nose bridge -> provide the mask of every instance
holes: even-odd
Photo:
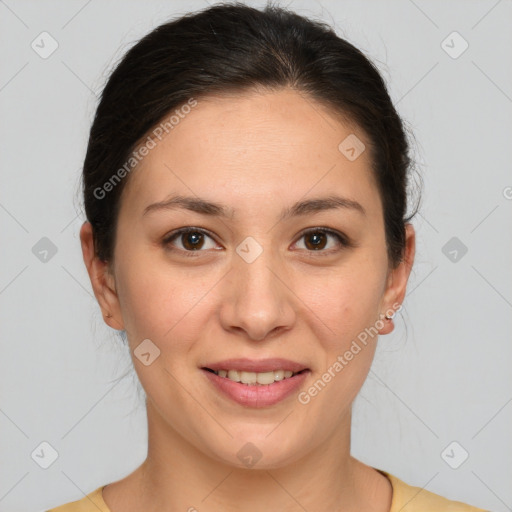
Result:
[[[249,253],[252,257],[246,260],[245,255],[238,254],[238,258],[234,258],[234,269],[236,274],[240,279],[239,284],[241,289],[245,289],[243,295],[247,297],[252,295],[254,299],[259,296],[274,295],[276,291],[274,288],[275,274],[269,270],[276,266],[276,258],[272,253],[272,249],[268,248],[261,251],[258,255],[253,256],[254,247],[250,249]]]
[[[236,247],[236,254],[233,254],[233,276],[229,292],[230,298],[230,304],[224,310],[223,320],[225,329],[243,329],[251,339],[263,339],[269,333],[277,328],[289,328],[294,320],[294,314],[292,300],[292,294],[282,281],[287,281],[284,277],[280,279],[276,276],[282,267],[278,252],[274,251],[269,247],[265,247],[254,238],[248,237]]]

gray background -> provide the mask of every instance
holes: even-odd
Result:
[[[416,156],[424,179],[423,206],[414,223],[418,233],[418,253],[404,309],[393,334],[381,337],[374,364],[354,408],[353,454],[368,464],[389,471],[410,484],[497,512],[512,511],[512,387],[510,378],[512,311],[511,261],[512,203],[511,145],[512,141],[512,1],[306,1],[286,3],[299,13],[334,23],[338,32],[368,54],[382,71],[398,109],[416,135]],[[0,29],[2,64],[0,71],[0,130],[2,186],[0,193],[2,263],[0,267],[1,389],[0,426],[0,511],[40,510],[80,498],[97,487],[127,475],[145,459],[147,438],[143,395],[117,335],[103,324],[82,261],[78,233],[83,218],[76,192],[90,125],[100,89],[117,59],[142,35],[172,16],[208,6],[206,2],[122,1],[22,1],[0,0]],[[56,52],[44,59],[31,48],[33,42],[50,49],[50,39],[41,44],[43,30],[59,43]],[[30,456],[45,440],[59,455],[46,470],[39,466],[51,452],[43,446],[44,457]],[[45,237],[52,241],[57,252],[44,254]],[[449,467],[461,461],[464,449],[470,456],[457,470]],[[451,33],[457,31],[470,46],[459,56],[465,42]],[[458,444],[443,457],[444,449],[455,440]]]

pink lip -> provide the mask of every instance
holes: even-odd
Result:
[[[254,360],[246,358],[237,358],[225,360],[215,363],[208,363],[202,366],[204,368],[208,368],[215,371],[224,370],[232,370],[254,372],[261,373],[280,369],[286,371],[291,371],[295,373],[307,369],[306,365],[285,359],[279,358],[272,358],[260,360]]]
[[[267,385],[248,385],[241,383],[234,382],[226,377],[221,377],[203,368],[201,370],[216,388],[234,401],[244,406],[256,408],[261,408],[273,405],[283,400],[297,390],[303,383],[310,372],[309,369],[303,372],[286,379]],[[239,369],[228,365],[218,369]],[[273,369],[279,368],[283,369],[283,366],[272,366]],[[258,370],[260,372],[269,371],[271,370]],[[255,371],[253,370],[244,370],[247,371]]]

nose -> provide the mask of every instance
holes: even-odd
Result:
[[[232,271],[227,274],[224,290],[223,301],[220,313],[221,322],[224,329],[234,333],[242,333],[248,338],[255,341],[263,340],[291,329],[296,319],[296,312],[294,306],[295,296],[284,270],[270,250],[266,249],[253,262],[248,262],[237,254],[233,255]]]

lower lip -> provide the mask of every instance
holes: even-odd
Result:
[[[248,407],[259,408],[273,405],[283,400],[298,390],[310,372],[307,370],[288,378],[273,383],[268,385],[249,385],[233,381],[225,377],[221,377],[214,373],[207,370],[202,369],[202,371],[214,386],[228,397],[240,404]]]

